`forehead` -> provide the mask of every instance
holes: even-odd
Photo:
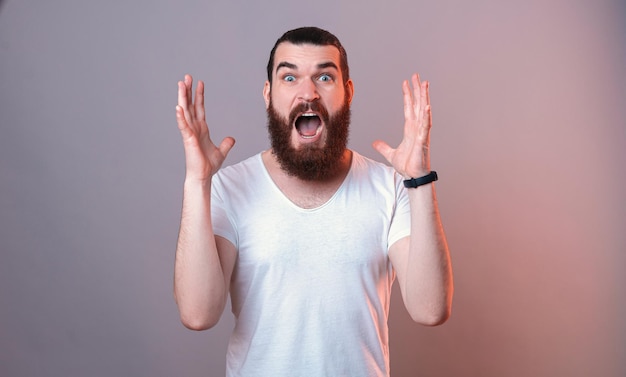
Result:
[[[340,56],[339,51],[335,46],[329,45],[324,45],[322,46],[310,44],[300,44],[296,45],[289,42],[283,42],[277,46],[274,58],[274,74],[276,71],[276,67],[278,67],[280,63],[288,63],[296,65],[298,69],[303,68],[315,67],[321,64],[331,62],[340,68]]]

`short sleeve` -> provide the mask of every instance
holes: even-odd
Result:
[[[410,235],[410,208],[407,190],[402,183],[402,177],[395,173],[395,177],[394,182],[395,182],[396,204],[391,223],[388,236],[388,247],[391,247],[394,243],[403,238]]]
[[[217,175],[213,179],[212,183],[211,198],[211,218],[214,234],[230,241],[237,249],[239,248],[236,228],[233,221],[229,215],[230,211],[225,198],[224,185]]]

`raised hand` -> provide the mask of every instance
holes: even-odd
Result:
[[[373,143],[373,147],[394,167],[397,172],[406,178],[415,178],[423,176],[430,172],[430,157],[429,148],[432,120],[429,93],[429,85],[428,81],[420,82],[419,74],[413,74],[411,78],[411,86],[407,80],[402,83],[405,122],[403,139],[396,149],[390,147],[386,142],[378,140]]]
[[[177,122],[183,141],[185,153],[187,178],[205,181],[218,171],[235,141],[232,137],[225,137],[218,147],[211,141],[208,127],[205,119],[204,96],[204,83],[198,80],[194,103],[192,91],[193,81],[191,75],[185,75],[184,81],[178,81],[178,104],[176,108],[176,114]]]

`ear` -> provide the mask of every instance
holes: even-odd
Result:
[[[345,85],[346,95],[348,99],[348,103],[351,103],[354,93],[354,85],[352,80],[350,78],[346,83]]]
[[[269,81],[265,81],[264,87],[263,90],[263,96],[265,101],[266,107],[266,109],[269,108],[270,101],[271,83],[270,85]]]

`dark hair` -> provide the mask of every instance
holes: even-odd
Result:
[[[272,83],[272,74],[274,63],[274,57],[278,45],[284,42],[288,42],[296,45],[309,44],[320,46],[325,46],[329,45],[334,46],[339,50],[340,56],[340,67],[344,84],[349,80],[349,70],[347,58],[347,53],[336,36],[325,30],[315,27],[302,27],[285,32],[277,41],[271,51],[267,67],[268,82]]]

